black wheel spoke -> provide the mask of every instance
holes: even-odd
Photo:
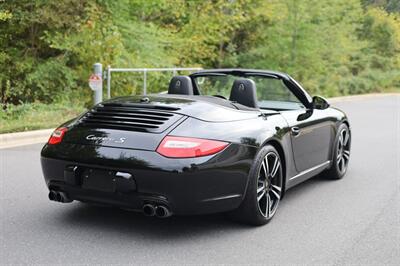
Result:
[[[345,130],[343,130],[344,135],[344,139],[343,144],[345,147],[348,143],[349,139],[349,133]]]
[[[343,138],[341,134],[339,137],[338,145],[340,146],[338,146],[340,150],[342,148],[343,144]]]
[[[266,178],[267,176],[267,179],[270,174],[270,169],[268,161],[268,153],[267,155],[264,159],[263,162],[266,168]]]
[[[337,161],[337,165],[339,166],[342,160],[342,156],[341,155]]]
[[[269,177],[268,176],[268,162],[265,160],[263,160],[262,164],[262,168],[264,175],[265,178]]]
[[[266,213],[265,211],[266,217],[270,217],[271,213],[271,199],[269,194],[267,194],[266,199]]]
[[[263,185],[261,186],[259,186],[257,190],[257,194],[258,194],[264,190],[265,190],[265,186]]]
[[[345,161],[343,158],[341,161],[341,171],[344,171],[345,169]]]
[[[272,185],[272,189],[276,190],[277,192],[281,193],[281,187],[280,187],[276,185]]]
[[[279,193],[272,189],[271,188],[271,193],[279,200],[280,200],[280,196]]]
[[[260,201],[266,194],[266,191],[264,190],[262,190],[260,194],[258,194],[257,199],[260,203]]]
[[[344,158],[348,161],[350,157],[350,151],[346,150],[344,150],[343,155]]]
[[[275,177],[276,174],[280,166],[280,163],[278,157],[275,157],[275,159],[273,167],[271,172],[271,176],[272,178]]]

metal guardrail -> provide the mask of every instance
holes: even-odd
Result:
[[[106,71],[107,89],[107,98],[110,99],[111,97],[111,78],[112,72],[143,72],[143,94],[146,95],[147,93],[147,73],[150,72],[172,72],[174,76],[179,71],[187,71],[191,72],[195,71],[202,70],[202,68],[195,67],[191,68],[111,68],[111,66],[108,66]]]

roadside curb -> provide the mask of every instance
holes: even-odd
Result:
[[[10,148],[20,146],[46,142],[54,129],[45,129],[41,130],[12,133],[0,134],[0,149]],[[328,98],[329,103],[335,103],[339,102],[360,100],[370,98],[376,97],[393,96],[400,96],[400,93],[378,93],[374,94],[368,94],[345,96]]]
[[[45,129],[43,130],[39,130],[22,132],[12,133],[0,134],[0,149],[10,148],[20,146],[46,142],[50,136],[54,129]]]

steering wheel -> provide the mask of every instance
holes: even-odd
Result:
[[[224,96],[220,95],[213,95],[213,97],[221,98],[226,100],[228,99]]]

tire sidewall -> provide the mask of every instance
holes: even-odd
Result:
[[[269,222],[274,216],[266,217],[261,213],[258,206],[257,193],[257,187],[258,175],[261,168],[262,162],[267,154],[271,152],[275,153],[278,157],[281,163],[282,168],[282,162],[278,152],[272,145],[267,145],[262,147],[256,156],[256,157],[249,173],[248,182],[244,200],[239,208],[248,221],[254,224],[259,225],[265,224]],[[283,176],[281,176],[282,180],[282,188],[284,180]],[[278,209],[279,207],[279,201],[278,203]],[[282,175],[282,170],[280,174]]]

